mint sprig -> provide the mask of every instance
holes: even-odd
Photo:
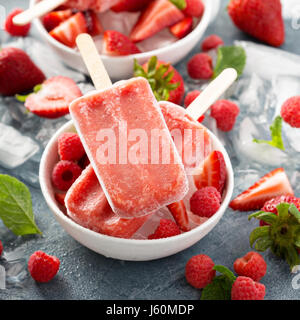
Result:
[[[231,292],[232,286],[236,278],[236,276],[229,269],[224,266],[220,265],[215,265],[213,269],[220,273],[221,275],[216,276],[203,290],[201,296],[201,300],[231,300]]]
[[[41,232],[35,223],[34,218],[32,207],[32,202],[30,192],[28,188],[21,182],[15,178],[8,175],[0,174],[0,217],[3,221],[4,225],[11,230],[14,234],[22,236],[28,234],[41,234]]]
[[[274,121],[270,127],[270,130],[272,141],[264,140],[253,139],[253,142],[261,144],[268,144],[276,148],[278,148],[282,150],[286,150],[285,149],[282,138],[282,120],[281,116],[277,116],[274,120]]]
[[[295,266],[300,264],[300,258],[297,249],[300,249],[300,212],[294,204],[282,203],[276,207],[278,215],[273,213],[261,211],[252,214],[247,218],[250,220],[254,218],[261,220],[269,224],[270,225],[255,228],[251,233],[249,239],[251,247],[254,246],[257,251],[265,251],[269,248],[278,257],[287,261],[291,269]]]
[[[237,72],[239,77],[242,75],[244,68],[246,64],[246,53],[244,49],[242,47],[238,46],[222,46],[218,48],[217,55],[217,59],[216,64],[214,69],[213,78],[216,78],[224,69],[229,68],[234,68]]]
[[[183,10],[186,8],[187,4],[186,5],[186,0],[168,0],[175,5],[178,9]]]

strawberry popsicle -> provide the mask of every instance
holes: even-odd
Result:
[[[63,5],[69,8],[73,8],[82,11],[88,10],[90,9],[99,12],[103,12],[107,10],[119,2],[119,0],[67,0]]]
[[[212,144],[211,139],[205,127],[191,117],[184,108],[170,102],[164,101],[160,101],[159,104],[169,130],[174,140],[177,149],[187,172],[193,173],[194,169],[198,167],[212,151]]]
[[[70,112],[75,126],[84,146],[100,184],[113,211],[122,217],[132,218],[142,216],[154,212],[167,205],[182,199],[188,191],[188,182],[184,167],[169,132],[158,104],[146,79],[142,78],[135,78],[119,82],[107,89],[92,92],[74,101],[70,106]]]
[[[65,201],[68,216],[74,221],[80,225],[96,232],[111,236],[125,238],[131,238],[133,235],[145,222],[148,219],[149,215],[137,218],[129,219],[125,219],[121,218],[113,212],[107,201],[104,193],[100,185],[91,165],[89,165],[82,173],[69,190],[66,196]]]

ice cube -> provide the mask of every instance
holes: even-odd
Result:
[[[1,264],[0,267],[0,290],[2,290],[6,289],[6,273],[5,269]]]
[[[39,151],[39,147],[37,143],[27,136],[23,135],[14,128],[10,126],[0,123],[0,164],[5,167],[9,169],[15,168],[21,165],[25,162],[37,152]]]

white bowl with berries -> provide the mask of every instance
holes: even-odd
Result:
[[[234,182],[232,165],[225,149],[216,136],[207,129],[207,133],[210,140],[210,146],[209,155],[204,162],[202,171],[211,182],[212,167],[216,164],[222,180],[215,181],[218,185],[214,190],[220,186],[222,190],[217,197],[210,193],[209,197],[214,198],[213,203],[207,210],[211,211],[205,216],[197,211],[197,201],[204,196],[202,191],[207,188],[201,187],[201,171],[199,179],[189,175],[190,189],[186,197],[175,206],[171,205],[145,218],[123,219],[114,214],[108,205],[101,206],[99,215],[99,200],[101,189],[82,147],[76,148],[81,143],[71,120],[63,126],[51,139],[44,152],[40,166],[40,184],[45,199],[56,219],[67,233],[81,244],[94,251],[107,257],[123,260],[134,261],[144,261],[157,259],[169,256],[177,253],[192,246],[206,235],[216,226],[228,207],[233,191]],[[186,221],[180,221],[187,218],[188,230],[183,231]],[[79,161],[61,160],[70,159],[73,157]],[[71,157],[67,150],[71,146]],[[172,232],[166,236],[162,232]],[[85,183],[80,183],[86,178]],[[213,205],[217,205],[212,211]],[[215,166],[213,171],[215,176]],[[69,168],[72,173],[68,172]]]
[[[140,26],[132,36],[133,29],[139,24],[140,12],[115,12],[111,10],[100,14],[100,20],[96,20],[99,16],[78,12],[76,14],[68,12],[63,14],[61,18],[62,22],[57,26],[53,30],[52,19],[45,28],[44,17],[34,20],[38,32],[41,38],[49,44],[66,65],[82,72],[88,73],[79,53],[76,48],[75,42],[76,34],[67,41],[64,33],[69,34],[73,33],[71,26],[75,24],[78,28],[77,33],[86,32],[91,32],[94,36],[95,42],[99,49],[100,54],[106,68],[111,78],[117,80],[131,77],[133,73],[134,58],[140,63],[148,61],[150,57],[157,56],[159,60],[166,61],[175,64],[184,58],[199,42],[209,24],[215,18],[220,6],[220,0],[202,0],[204,8],[200,18],[187,16],[187,15],[170,3],[169,15],[162,19],[157,18],[157,21],[166,21],[169,17],[173,17],[174,26],[169,26],[172,22],[166,22],[166,27],[159,27],[159,23],[151,16],[152,12],[161,12],[165,10],[159,10],[159,6],[166,6],[165,0],[155,0],[156,7],[148,10],[148,6],[144,11],[153,11],[148,14],[151,18],[145,25]],[[159,31],[155,34],[150,36],[148,28],[152,30],[157,27]],[[85,19],[91,22],[87,31],[84,21]],[[30,6],[33,7],[38,0],[30,0]],[[68,26],[67,20],[72,19]],[[120,41],[122,46],[117,45]]]

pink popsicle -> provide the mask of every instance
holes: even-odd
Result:
[[[91,165],[89,165],[71,187],[68,192],[65,199],[65,204],[67,208],[67,213],[70,218],[80,225],[96,232],[111,236],[125,238],[131,238],[134,233],[143,225],[148,218],[148,216],[130,219],[125,219],[121,218],[113,212],[108,203],[101,187]]]
[[[146,79],[142,78],[134,78],[126,81],[120,81],[108,89],[93,92],[72,102],[70,106],[70,112],[77,130],[106,197],[113,211],[123,217],[131,218],[141,216],[158,210],[162,207],[182,199],[188,190],[188,183],[184,168],[165,122],[158,104]],[[156,143],[156,148],[152,147],[153,135],[157,138],[158,131],[160,136]],[[113,139],[102,137],[106,135],[113,135]],[[112,145],[117,146],[115,154],[112,150]],[[136,137],[130,139],[130,134]]]

